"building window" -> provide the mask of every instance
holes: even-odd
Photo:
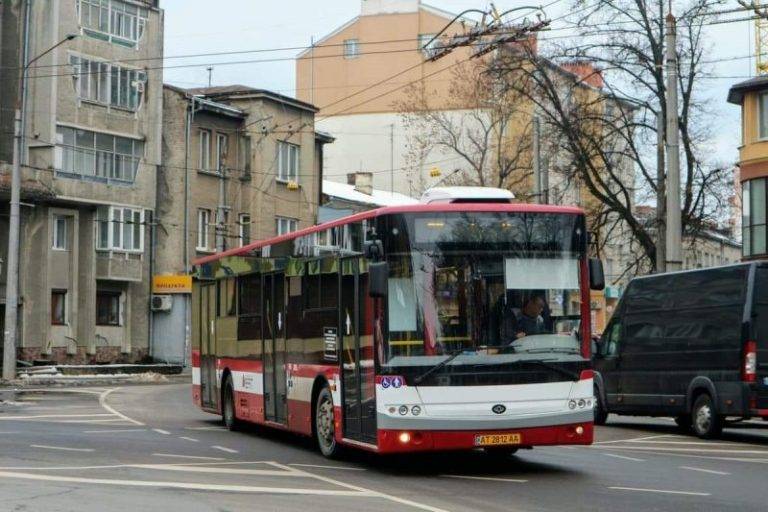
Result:
[[[74,55],[70,55],[70,63],[73,67],[76,90],[79,99],[134,111],[140,107],[147,78],[144,71],[123,68],[123,67]]]
[[[125,46],[136,47],[144,32],[148,17],[148,9],[118,0],[81,0],[77,3],[80,24],[87,35]]]
[[[419,34],[418,39],[418,48],[426,58],[430,57],[439,40],[434,38],[436,34]]]
[[[222,134],[217,134],[216,139],[217,143],[216,150],[216,157],[215,166],[214,170],[219,173],[223,172],[223,168],[225,164],[225,160],[227,152],[227,136]]]
[[[248,214],[239,214],[239,233],[240,245],[241,247],[250,244],[251,239],[250,235],[251,231],[251,216]]]
[[[143,142],[139,140],[67,127],[59,126],[57,130],[57,174],[73,177],[130,183],[134,182],[143,152]]]
[[[299,146],[285,142],[280,141],[278,144],[278,180],[286,182],[291,181],[298,182],[299,171],[298,173],[300,154],[300,150]]]
[[[121,321],[120,316],[121,310],[120,306],[121,296],[121,292],[105,291],[97,291],[96,302],[96,325],[107,326],[121,326]]]
[[[51,325],[66,325],[66,302],[67,290],[52,290],[51,295]]]
[[[759,111],[759,139],[768,139],[768,93],[758,95]]]
[[[743,245],[742,250],[745,257],[768,254],[768,235],[767,230],[768,222],[767,194],[766,177],[743,182],[742,187],[742,239]]]
[[[97,220],[96,249],[105,250],[135,252],[143,252],[144,222],[144,214],[143,210],[129,208],[102,206],[97,209]]]
[[[68,229],[67,217],[59,215],[53,215],[53,237],[52,248],[58,250],[67,250],[68,248],[67,238],[68,234]]]
[[[298,220],[290,218],[282,217],[276,217],[276,232],[277,236],[279,236],[297,231],[298,229]]]
[[[211,210],[205,209],[198,209],[198,220],[197,247],[197,251],[210,251],[209,243],[210,239],[209,235],[211,223]]]
[[[358,39],[348,39],[343,41],[344,57],[348,59],[357,58],[360,53],[360,47]]]
[[[202,128],[199,132],[199,169],[202,171],[211,171],[211,132]]]

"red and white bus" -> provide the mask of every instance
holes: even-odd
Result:
[[[463,190],[463,197],[434,191],[426,204],[380,208],[196,260],[193,291],[193,401],[205,411],[220,414],[230,429],[251,422],[315,437],[323,454],[332,457],[345,445],[382,453],[483,448],[497,454],[540,445],[591,444],[593,437],[593,384],[590,366],[590,288],[600,288],[603,277],[599,261],[588,259],[584,214],[577,208],[512,203],[507,194]]]

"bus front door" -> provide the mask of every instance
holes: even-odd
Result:
[[[286,360],[285,319],[286,309],[285,278],[284,273],[263,274],[263,288],[262,315],[264,319],[263,340],[263,347],[264,403],[266,420],[281,423],[286,423],[287,403]]]
[[[199,319],[201,388],[201,405],[205,408],[217,409],[218,404],[218,398],[216,376],[215,320],[216,316],[216,283],[208,283],[200,286]]]
[[[361,271],[358,257],[340,260],[340,336],[342,351],[342,381],[344,437],[354,440],[376,444],[375,370],[374,363],[372,308],[372,300],[368,295],[368,274]]]

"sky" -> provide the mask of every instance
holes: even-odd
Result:
[[[207,86],[209,73],[205,68],[212,64],[211,81],[213,85],[240,84],[266,89],[292,96],[295,92],[295,69],[293,59],[300,50],[295,48],[308,46],[313,37],[317,40],[359,14],[361,0],[217,0],[161,0],[161,6],[165,11],[165,82],[184,87]],[[740,136],[738,108],[725,102],[730,85],[747,79],[753,74],[754,60],[746,57],[754,53],[753,21],[712,25],[706,29],[711,50],[707,60],[732,59],[711,63],[713,78],[707,80],[703,87],[706,105],[713,117],[713,154],[724,163],[736,162]],[[558,35],[567,34],[565,19],[558,19],[565,14],[575,0],[560,0],[546,10],[548,17],[554,20],[552,26]],[[486,0],[430,0],[429,4],[453,12],[471,8],[488,8]],[[498,10],[537,3],[529,0],[496,0]],[[174,58],[180,56],[213,52],[248,52],[244,53],[194,58]],[[738,8],[737,0],[725,0],[721,9]],[[744,18],[743,14],[731,14],[722,19]],[[685,3],[673,0],[673,9]],[[283,51],[271,51],[277,48],[291,48]]]

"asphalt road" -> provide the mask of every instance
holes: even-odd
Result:
[[[680,435],[669,419],[610,418],[608,426],[598,428],[596,444],[591,447],[553,447],[522,451],[507,460],[493,461],[481,453],[383,457],[352,451],[339,461],[327,461],[305,439],[264,429],[233,433],[222,429],[217,417],[199,411],[191,404],[189,386],[176,384],[27,392],[3,398],[13,401],[0,404],[0,511],[187,511],[398,511],[594,511],[730,511],[768,511],[768,423],[754,421],[726,431],[722,440],[706,441]]]

